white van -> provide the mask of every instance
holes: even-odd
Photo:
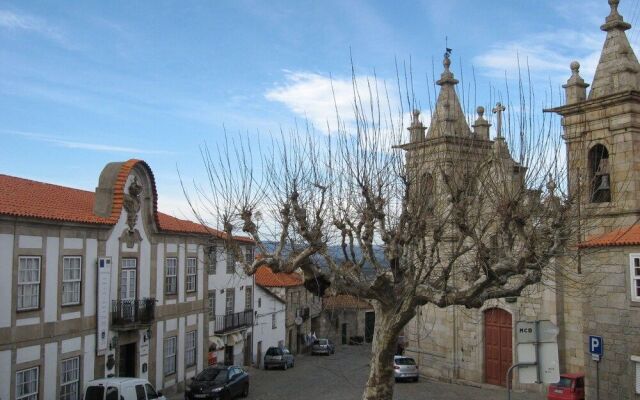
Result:
[[[167,400],[160,391],[156,391],[150,383],[146,379],[120,377],[92,380],[94,381],[88,382],[83,400]]]

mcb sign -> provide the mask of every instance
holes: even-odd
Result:
[[[602,336],[598,336],[592,335],[590,336],[589,337],[589,350],[591,354],[594,358],[601,358],[603,354],[603,349],[604,345]]]

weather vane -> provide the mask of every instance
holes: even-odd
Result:
[[[444,57],[446,58],[450,58],[451,52],[452,54],[452,49],[448,47],[448,38],[449,37],[445,36],[445,49],[446,49]]]

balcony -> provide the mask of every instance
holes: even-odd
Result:
[[[153,298],[146,298],[139,300],[112,300],[111,317],[111,324],[114,330],[129,330],[147,327],[152,324],[155,318],[155,304],[156,300]]]
[[[244,310],[246,311],[221,316],[219,315],[214,317],[214,333],[223,333],[248,327],[253,324],[253,310]]]

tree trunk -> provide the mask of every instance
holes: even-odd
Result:
[[[375,318],[375,325],[369,376],[362,398],[362,400],[392,400],[394,387],[393,358],[397,349],[397,342],[398,336],[407,322],[412,318],[414,313],[412,309],[403,312],[399,314],[397,309],[391,309],[380,306],[374,302]]]

